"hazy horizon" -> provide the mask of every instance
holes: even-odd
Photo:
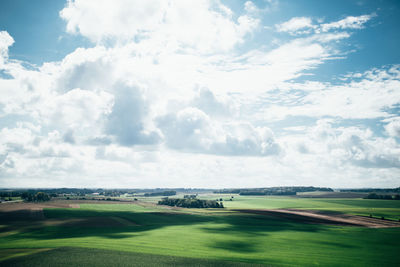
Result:
[[[399,3],[395,1],[295,1],[281,0],[235,1],[215,0],[188,1],[124,0],[113,1],[51,0],[35,1],[5,0],[0,2],[0,188],[210,188],[254,188],[278,186],[309,186],[339,188],[395,188],[400,186],[400,35]]]
[[[272,187],[230,187],[232,188],[226,187],[215,188],[209,187],[210,188],[204,187],[205,188],[187,187],[189,188],[181,187],[155,187],[131,188],[127,187],[123,188],[103,187],[0,187],[0,190],[28,190],[33,189],[31,190],[50,189],[79,189],[102,190],[157,190],[155,189],[163,190],[168,189],[199,190],[211,190],[234,189],[253,189],[268,188]],[[334,190],[369,189],[394,189],[399,187],[389,188],[365,187],[326,187],[324,188],[330,188]],[[316,187],[311,185],[297,185],[295,186],[271,186],[274,187]]]

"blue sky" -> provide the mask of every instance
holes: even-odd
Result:
[[[60,186],[129,187],[255,187],[285,185],[308,185],[338,187],[399,187],[400,149],[400,58],[399,5],[397,1],[286,1],[282,0],[246,1],[142,1],[130,0],[108,1],[38,1],[6,0],[0,2],[0,187],[56,187]]]
[[[14,38],[15,43],[10,49],[10,57],[26,61],[30,63],[39,65],[45,62],[50,61],[61,60],[67,54],[72,52],[78,47],[91,45],[86,39],[79,36],[72,36],[65,33],[65,23],[59,16],[59,11],[66,5],[66,1],[52,0],[42,0],[39,2],[20,0],[6,0],[1,2],[0,19],[1,30],[7,31]]]

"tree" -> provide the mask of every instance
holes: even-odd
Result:
[[[223,208],[223,204],[213,200],[203,200],[194,198],[185,198],[181,199],[175,198],[171,198],[165,197],[167,198],[164,198],[157,203],[160,205],[164,205],[180,207],[193,208]]]
[[[37,192],[34,198],[35,198],[35,201],[39,201],[40,202],[44,201],[48,201],[50,200],[50,196],[46,193],[42,192],[38,192],[38,194]]]

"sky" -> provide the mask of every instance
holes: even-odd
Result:
[[[135,0],[66,0],[2,0],[0,4],[0,187],[14,188],[19,187],[162,188],[222,188],[288,186],[320,186],[338,188],[373,187],[400,187],[400,3],[396,1],[339,0],[335,1],[289,0],[230,1],[218,0],[179,1]]]

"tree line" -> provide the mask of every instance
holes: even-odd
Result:
[[[52,198],[51,197],[49,194],[42,192],[32,193],[28,192],[24,192],[21,194],[21,198],[26,201],[31,202],[41,202],[48,201]]]
[[[170,198],[166,197],[168,198],[164,198],[158,202],[159,205],[163,205],[180,207],[191,208],[223,208],[223,206],[222,202],[218,202],[214,200],[202,200],[194,198]]]
[[[377,199],[394,200],[400,200],[400,194],[391,195],[389,194],[381,194],[371,193],[364,197],[364,199]]]
[[[353,189],[340,189],[340,192],[353,192],[370,193],[400,193],[400,187],[396,188],[371,188]]]
[[[288,186],[286,187],[278,187],[258,188],[254,188],[232,189],[226,189],[218,190],[214,191],[214,193],[221,194],[229,194],[250,195],[296,195],[297,192],[309,192],[318,191],[333,192],[333,189],[329,188],[322,187],[304,186]]]
[[[145,197],[158,196],[171,196],[176,195],[176,191],[172,190],[166,190],[168,191],[163,191],[147,193],[144,194]]]

